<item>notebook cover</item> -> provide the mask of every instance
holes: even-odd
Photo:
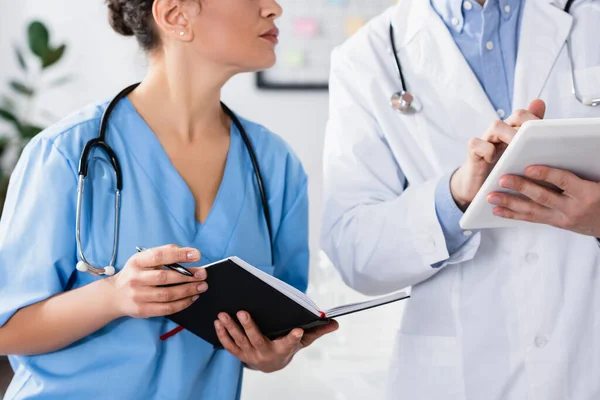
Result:
[[[251,316],[264,335],[272,339],[283,336],[296,327],[307,328],[327,323],[327,320],[321,319],[311,312],[230,260],[225,260],[207,267],[207,281],[209,289],[199,297],[197,301],[185,310],[169,316],[170,319],[218,348],[222,347],[215,332],[214,323],[220,312],[226,312],[237,321],[236,312],[243,310],[249,312]]]

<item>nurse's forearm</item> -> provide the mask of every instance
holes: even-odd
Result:
[[[7,355],[31,355],[47,353],[62,349],[79,340],[97,331],[115,319],[119,317],[118,312],[111,305],[111,285],[105,280],[100,280],[83,287],[57,295],[46,300],[21,309],[0,329],[0,354]]]

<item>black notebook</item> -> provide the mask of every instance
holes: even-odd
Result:
[[[188,308],[169,317],[170,319],[218,348],[222,347],[215,332],[214,323],[220,312],[227,312],[237,323],[236,312],[243,310],[248,312],[266,337],[273,339],[286,335],[294,328],[310,329],[327,323],[334,318],[395,302],[409,297],[403,291],[369,301],[345,305],[328,310],[322,310],[306,295],[295,288],[236,257],[232,257],[206,266],[207,274],[208,291],[200,295],[199,299]]]

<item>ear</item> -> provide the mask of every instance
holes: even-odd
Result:
[[[193,39],[193,30],[191,24],[191,9],[188,3],[193,3],[193,1],[177,0],[155,0],[152,11],[155,22],[160,33],[161,37],[166,37],[181,41],[188,42]]]

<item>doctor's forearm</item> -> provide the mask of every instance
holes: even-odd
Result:
[[[0,329],[0,354],[7,355],[27,355],[42,354],[60,350],[100,329],[115,319],[119,316],[111,305],[110,284],[104,280],[100,280],[83,287],[57,295],[46,300],[21,309]]]

